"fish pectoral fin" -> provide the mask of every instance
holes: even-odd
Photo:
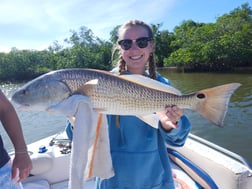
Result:
[[[98,79],[94,79],[92,80],[91,80],[85,83],[84,85],[97,85],[98,83]]]
[[[83,94],[84,95],[89,96],[89,95],[94,89],[97,85],[98,83],[98,79],[94,79],[92,80],[91,80],[87,82],[83,85],[77,89],[75,93],[79,94]]]
[[[137,117],[152,127],[156,129],[158,128],[159,123],[159,119],[157,114],[149,114],[151,115],[147,115],[141,116],[143,115],[139,116],[135,116]]]

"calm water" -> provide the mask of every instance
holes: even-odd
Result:
[[[242,83],[242,87],[238,88],[232,96],[226,116],[224,124],[224,128],[220,128],[210,123],[196,113],[187,111],[186,112],[193,126],[192,129],[192,133],[217,144],[243,156],[252,163],[252,146],[251,148],[252,140],[252,74],[230,74],[198,73],[175,73],[170,71],[164,70],[160,70],[160,73],[170,79],[173,85],[184,93],[188,93],[202,89],[219,85],[234,82]]]
[[[202,89],[232,82],[240,82],[242,85],[233,95],[229,104],[229,109],[225,119],[224,128],[220,128],[210,123],[196,113],[190,111],[186,111],[186,114],[189,118],[193,126],[192,133],[206,139],[230,150],[243,156],[252,163],[252,150],[251,146],[252,142],[252,74],[223,74],[201,73],[177,73],[166,70],[159,70],[160,73],[165,76],[171,81],[173,85],[184,93],[188,93]],[[25,137],[28,144],[32,142],[55,133],[64,129],[65,125],[65,118],[58,114],[51,114],[44,112],[33,112],[17,109],[18,114],[22,123]],[[22,84],[1,84],[0,87],[8,97]],[[9,150],[12,148],[11,144],[1,126],[0,132],[4,139],[6,145]]]

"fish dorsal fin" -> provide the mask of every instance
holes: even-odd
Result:
[[[80,94],[84,95],[89,96],[90,92],[92,92],[95,87],[96,87],[98,83],[98,79],[94,79],[92,80],[91,80],[85,83],[77,89],[74,93],[79,94]]]
[[[167,85],[156,80],[154,80],[145,76],[134,74],[131,75],[122,75],[118,76],[120,77],[131,82],[137,83],[146,87],[161,91],[166,92],[168,92],[172,94],[179,95],[179,96],[183,94],[180,91],[173,87],[169,85]]]

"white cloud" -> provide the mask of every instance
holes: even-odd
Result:
[[[10,52],[10,48],[2,46],[0,46],[0,52],[5,52],[6,53]]]
[[[1,29],[0,34],[0,39],[2,48],[11,48],[11,47],[36,49],[43,44],[47,44],[47,47],[52,44],[55,39],[59,41],[71,36],[70,29],[78,31],[81,26],[85,26],[91,29],[95,35],[106,40],[110,36],[109,32],[116,26],[131,19],[140,19],[145,21],[148,23],[152,23],[160,20],[173,5],[176,0],[161,0],[157,1],[147,0],[120,0],[116,1],[110,0],[97,1],[81,0],[10,0],[0,0],[0,25]]]

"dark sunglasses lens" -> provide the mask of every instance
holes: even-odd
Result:
[[[127,50],[131,48],[132,44],[132,40],[121,40],[120,42],[119,40],[119,45],[120,45],[122,49]]]
[[[139,48],[146,48],[148,45],[149,38],[140,38],[136,40],[136,42]]]

